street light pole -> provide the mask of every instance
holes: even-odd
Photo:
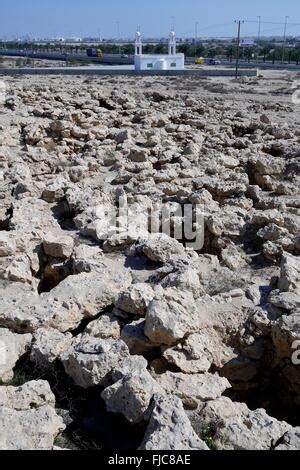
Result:
[[[238,24],[238,31],[237,42],[236,59],[236,72],[235,76],[237,80],[238,77],[239,64],[240,52],[240,42],[241,28],[241,24],[245,22],[241,20],[236,20],[235,23]]]
[[[263,17],[259,16],[258,17],[259,21],[258,32],[258,43],[260,42],[261,30],[261,18]]]
[[[258,16],[259,23],[258,28],[257,46],[257,62],[259,58],[259,49],[260,45],[261,29],[261,21],[262,17],[260,16]]]
[[[259,59],[259,48],[260,44],[261,28],[261,16],[256,17],[258,18],[258,25],[257,42],[257,63]]]
[[[197,22],[195,22],[195,58],[197,55],[197,45],[198,31],[198,27],[199,23]]]
[[[285,54],[285,49],[286,37],[287,27],[289,16],[287,16],[285,17],[284,30],[283,42],[282,51],[282,63],[284,62]]]
[[[119,55],[121,55],[121,51],[120,38],[120,23],[121,22],[117,21],[117,31],[118,35],[119,47]]]

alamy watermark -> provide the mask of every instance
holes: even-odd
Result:
[[[300,365],[300,339],[294,341],[291,347],[294,351],[292,355],[292,361],[293,365]]]
[[[292,102],[297,105],[299,105],[300,103],[300,80],[294,80],[292,86],[292,90],[295,90],[292,95]]]
[[[2,341],[0,341],[0,367],[6,365],[8,360],[7,353],[7,349],[5,343]]]
[[[2,80],[0,80],[0,105],[3,105],[5,102],[6,98],[6,94],[7,90],[5,82]]]
[[[118,203],[114,208],[109,205],[103,204],[98,205],[93,211],[95,228],[97,233],[97,237],[100,241],[104,241],[112,237],[120,242],[129,238],[139,239],[144,239],[148,238],[150,234],[161,233],[166,235],[184,244],[186,248],[192,249],[198,251],[202,249],[204,244],[204,211],[202,205],[155,202],[142,207],[139,203],[128,204],[126,196],[119,198]]]

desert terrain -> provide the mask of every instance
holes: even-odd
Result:
[[[299,74],[274,70],[252,78],[146,77],[3,77],[0,113],[0,449],[100,449],[108,451],[153,450],[263,450],[300,449],[300,345],[299,186],[300,124]],[[203,234],[202,246],[194,245],[185,236],[175,237],[176,230],[185,226],[184,207],[192,207],[192,227]],[[120,207],[121,202],[133,216],[124,233]],[[163,207],[154,231],[149,219]],[[170,233],[165,233],[162,226],[169,221]]]

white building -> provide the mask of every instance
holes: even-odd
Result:
[[[135,70],[184,70],[185,66],[185,58],[184,54],[180,53],[176,54],[176,42],[175,33],[171,30],[169,41],[169,49],[168,54],[142,54],[142,41],[140,32],[136,32],[135,49]]]

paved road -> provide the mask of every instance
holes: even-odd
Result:
[[[0,56],[22,57],[26,57],[36,59],[41,59],[57,61],[63,61],[75,59],[89,59],[95,63],[113,65],[128,65],[133,64],[133,57],[123,57],[117,54],[107,54],[101,58],[90,58],[85,54],[58,53],[58,52],[53,53],[39,52],[26,51],[24,50],[0,49]]]
[[[14,49],[0,49],[0,55],[26,57],[38,59],[65,61],[68,59],[86,59],[88,58],[86,54],[59,53],[33,52]],[[274,64],[270,61],[264,62],[251,62],[240,60],[240,67],[265,69],[281,70],[281,69],[294,71],[300,70],[300,64],[291,64],[278,62]],[[90,58],[94,63],[112,65],[133,65],[133,56],[126,57],[116,54],[107,54],[102,58]],[[230,62],[229,60],[221,60],[221,66],[226,67],[235,68],[235,61]],[[186,65],[194,64],[195,59],[192,57],[186,57]]]
[[[283,70],[300,71],[300,64],[293,63],[293,64],[279,62],[274,64],[270,61],[266,62],[256,62],[240,61],[239,66],[242,68],[252,68],[264,70],[264,69]],[[221,60],[221,66],[226,67],[235,68],[236,66],[235,61],[230,62],[229,60]],[[188,64],[194,64],[195,59],[187,57],[185,62]],[[215,67],[214,65],[210,67]]]
[[[23,57],[27,57],[35,59],[41,59],[57,61],[75,60],[82,59],[88,59],[87,55],[85,54],[58,53],[58,52],[53,53],[22,51],[23,50],[0,49],[0,55],[4,56]],[[265,70],[271,69],[276,70],[300,71],[300,65],[284,63],[279,62],[274,64],[271,61],[267,62],[256,62],[240,61],[240,68],[251,68]],[[100,58],[89,58],[94,63],[108,65],[132,65],[134,61],[133,56],[126,57],[116,54],[107,54]],[[235,61],[230,62],[229,60],[221,60],[221,66],[224,67],[235,68]],[[195,59],[191,57],[186,57],[186,64],[189,65],[194,64]],[[211,66],[213,70],[217,66]],[[201,66],[197,67],[201,69]]]

